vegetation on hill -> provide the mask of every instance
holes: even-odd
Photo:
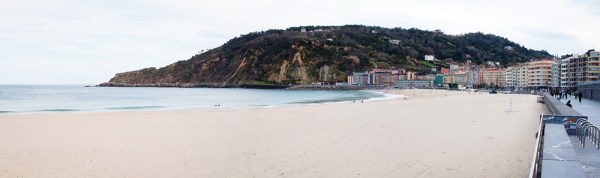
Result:
[[[294,27],[283,30],[270,30],[259,32],[254,32],[234,38],[221,46],[193,56],[187,60],[183,60],[161,68],[150,68],[117,74],[109,82],[125,84],[152,84],[163,83],[172,84],[207,83],[221,85],[258,84],[307,84],[317,81],[346,81],[347,76],[358,71],[362,72],[375,68],[403,68],[421,73],[430,73],[432,67],[446,66],[440,62],[423,62],[424,55],[433,55],[438,59],[462,62],[469,60],[479,65],[487,61],[494,61],[506,65],[536,59],[551,57],[547,52],[528,49],[503,37],[480,33],[470,33],[462,35],[447,35],[439,31],[428,31],[416,29],[387,28],[357,25],[347,25],[345,26],[316,26]]]

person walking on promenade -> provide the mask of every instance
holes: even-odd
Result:
[[[559,94],[558,94],[560,99],[561,99],[565,96],[563,96],[564,91],[560,91]]]
[[[558,98],[560,99],[558,100],[562,99],[562,94],[561,96],[562,92],[561,91],[557,91],[556,95],[557,97]]]
[[[560,91],[559,90],[556,94],[556,98],[560,101],[562,98],[562,92]]]
[[[580,92],[576,95],[578,95],[579,102],[581,103],[582,97],[582,95],[583,97],[582,92]]]

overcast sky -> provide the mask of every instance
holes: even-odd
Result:
[[[161,67],[177,61],[187,59],[202,49],[209,49],[217,47],[234,37],[250,32],[306,25],[335,25],[358,24],[388,27],[416,28],[428,30],[439,29],[448,34],[459,34],[478,31],[503,36],[528,48],[539,50],[546,50],[552,54],[581,53],[600,46],[600,3],[595,0],[455,0],[451,1],[431,0],[329,0],[306,0],[232,0],[185,2],[162,0],[105,0],[93,1],[67,0],[13,1],[3,0],[0,7],[0,84],[96,84],[107,81],[116,73],[150,67]]]

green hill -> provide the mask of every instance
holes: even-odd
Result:
[[[214,86],[225,85],[260,84],[309,84],[315,81],[345,81],[347,76],[356,71],[366,71],[375,67],[384,68],[403,68],[421,73],[429,73],[432,66],[441,66],[445,64],[423,62],[424,55],[433,55],[438,59],[451,59],[455,61],[463,61],[470,60],[474,63],[480,64],[486,61],[495,61],[505,65],[536,59],[552,57],[547,52],[528,49],[503,37],[480,33],[470,33],[462,35],[446,35],[439,31],[426,31],[417,29],[387,28],[357,25],[347,25],[345,26],[316,26],[294,27],[283,30],[272,30],[250,33],[230,40],[223,45],[159,69],[149,68],[116,74],[105,86],[130,85],[159,85],[206,84]],[[504,47],[511,46],[511,50]]]

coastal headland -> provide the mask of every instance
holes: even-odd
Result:
[[[545,111],[544,105],[536,102],[536,95],[520,95],[476,93],[440,90],[394,90],[385,92],[407,96],[389,100],[364,102],[309,105],[273,108],[239,109],[208,109],[160,111],[4,115],[0,117],[0,177],[280,177],[525,177],[528,173],[540,114]]]

